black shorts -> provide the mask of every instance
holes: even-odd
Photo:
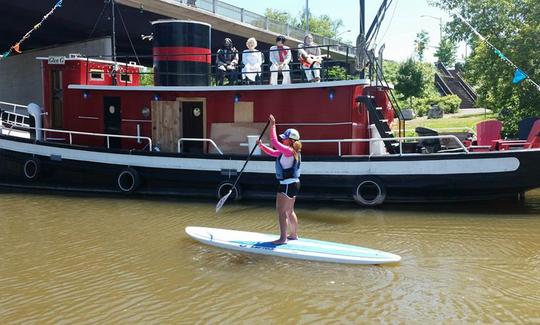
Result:
[[[298,195],[300,188],[300,182],[294,182],[296,183],[286,184],[279,184],[278,187],[277,192],[285,194],[287,197],[292,198],[296,197]]]

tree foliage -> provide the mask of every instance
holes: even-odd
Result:
[[[415,52],[419,61],[423,61],[424,57],[425,50],[427,49],[429,42],[429,35],[427,31],[423,30],[421,32],[417,33],[415,41],[414,40],[415,46]]]
[[[311,33],[330,38],[335,38],[339,34],[339,30],[343,27],[343,21],[340,19],[334,19],[325,14],[318,16],[313,16],[310,11],[309,18],[309,28]],[[305,12],[306,8],[295,16],[284,10],[282,10],[267,8],[265,11],[265,17],[272,21],[284,24],[288,24],[291,26],[304,30],[306,26]]]
[[[496,47],[529,75],[534,80],[539,81],[540,75],[540,1],[536,0],[434,0],[434,4],[446,10],[456,10]],[[515,131],[517,121],[526,117],[540,115],[540,92],[534,86],[527,82],[523,82],[518,85],[512,84],[513,68],[502,61],[495,52],[477,37],[468,26],[462,23],[460,19],[456,17],[447,25],[447,32],[454,41],[466,41],[472,49],[472,54],[467,58],[465,66],[465,76],[476,88],[479,97],[478,104],[497,112],[504,108],[510,108],[513,113],[503,117],[506,131]]]
[[[456,45],[454,41],[448,37],[443,37],[440,42],[437,50],[434,55],[438,60],[438,61],[442,63],[446,66],[450,66],[454,64],[456,60]]]
[[[406,99],[412,99],[414,97],[418,98],[424,96],[429,88],[430,83],[432,83],[432,77],[422,63],[418,62],[411,58],[410,58],[403,62],[400,66],[397,73],[395,89]]]

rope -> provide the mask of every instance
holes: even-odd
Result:
[[[539,92],[540,90],[540,85],[532,79],[529,76],[525,71],[521,69],[515,64],[498,49],[482,35],[459,13],[455,12],[454,15],[458,17],[463,23],[469,27],[472,31],[479,39],[487,44],[495,53],[501,60],[514,69],[517,75],[518,73],[522,74],[526,81],[530,82],[532,84],[536,87]]]
[[[21,53],[20,46],[23,42],[27,40],[34,31],[40,28],[44,21],[49,18],[49,17],[56,9],[61,7],[62,5],[62,1],[64,0],[59,0],[54,6],[41,20],[38,24],[34,25],[34,27],[29,31],[16,43],[12,46],[11,45],[10,49],[3,53],[1,57],[0,56],[0,60],[6,59],[12,52]]]

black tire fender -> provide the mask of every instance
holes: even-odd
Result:
[[[381,204],[385,201],[386,197],[386,188],[383,182],[379,178],[373,177],[368,177],[360,180],[354,188],[353,193],[354,201],[363,206],[376,206]]]
[[[233,184],[234,182],[227,180],[220,183],[219,183],[216,189],[216,196],[218,200],[220,199],[228,193],[231,188],[233,188]],[[239,183],[237,183],[232,192],[229,198],[235,201],[241,200],[242,196],[242,191],[241,187]]]
[[[134,169],[130,167],[128,167],[121,170],[118,174],[117,179],[117,183],[118,189],[122,192],[127,194],[132,193],[137,190],[140,184],[140,176],[138,172]]]
[[[24,162],[23,169],[23,177],[28,181],[34,181],[38,179],[40,175],[41,171],[41,165],[40,160],[34,157],[28,159]]]

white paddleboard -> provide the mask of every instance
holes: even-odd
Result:
[[[188,235],[194,239],[205,244],[231,250],[299,259],[327,262],[354,264],[379,264],[400,262],[401,257],[397,255],[377,250],[351,245],[322,241],[300,238],[297,240],[291,240],[282,245],[277,245],[270,243],[280,236],[274,235],[232,230],[201,227],[186,227],[185,230]]]

